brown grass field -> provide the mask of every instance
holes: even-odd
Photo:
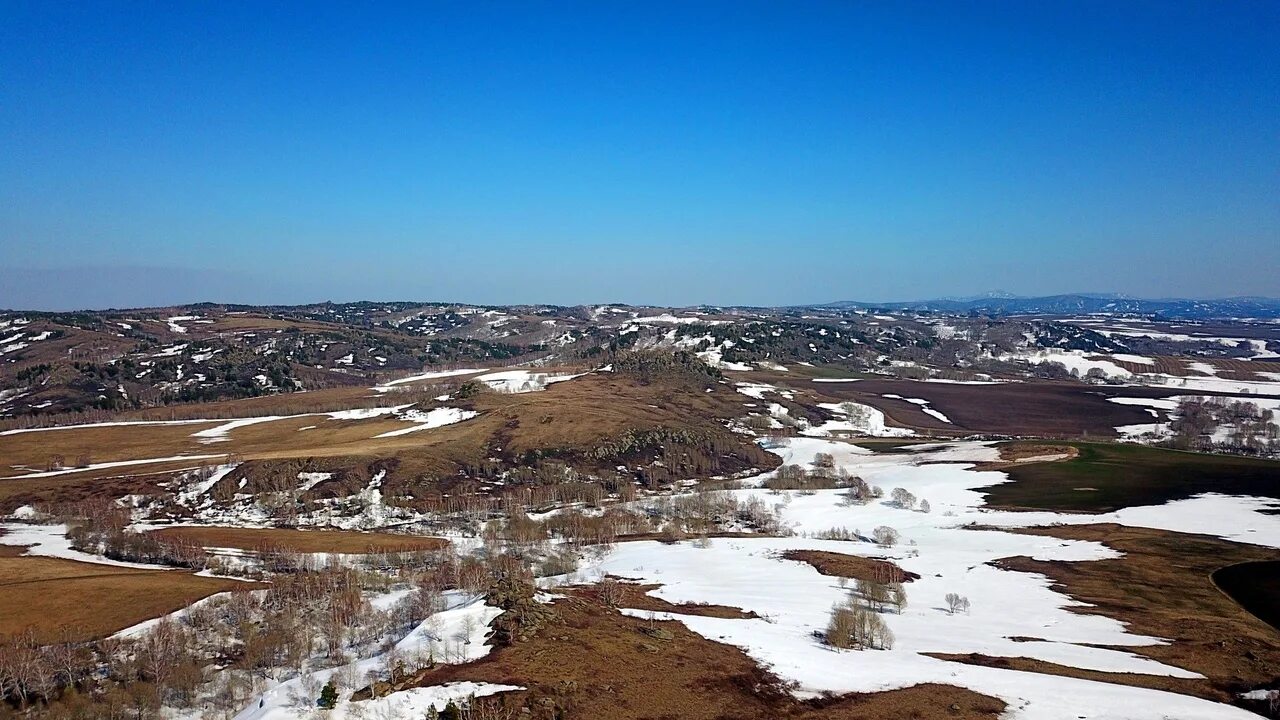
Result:
[[[1280,362],[1268,361],[1260,361],[1233,359],[1213,359],[1207,361],[1217,369],[1220,377],[1232,379],[1266,381],[1267,377],[1256,374],[1261,372],[1274,373],[1280,373]]]
[[[52,455],[62,455],[68,468],[82,455],[87,455],[92,464],[139,459],[169,457],[186,454],[210,454],[228,451],[217,447],[220,443],[201,445],[191,434],[218,425],[220,420],[207,423],[171,425],[88,427],[79,429],[36,431],[0,436],[0,455],[3,459],[0,476],[16,476],[24,473],[10,466],[24,466],[41,472],[47,469]]]
[[[838,402],[849,400],[870,405],[884,412],[889,423],[935,434],[982,433],[1052,437],[1115,437],[1114,426],[1151,422],[1151,417],[1144,408],[1108,402],[1106,398],[1115,396],[1162,397],[1177,394],[1176,390],[1152,390],[1144,388],[1115,388],[1071,382],[1032,382],[989,385],[969,385],[898,380],[868,380],[847,383],[817,383],[791,380],[787,386],[810,393],[821,402]],[[927,399],[932,407],[946,415],[952,423],[946,423],[922,412],[919,406],[902,400],[884,398],[884,394]]]
[[[1078,453],[1078,449],[1070,445],[1061,445],[1026,442],[1020,443],[1005,443],[998,446],[998,451],[1002,461],[1013,462],[1021,462],[1036,461],[1041,458],[1047,458],[1061,456],[1068,456],[1064,459],[1074,458]]]
[[[1204,679],[1192,679],[1134,673],[1119,673],[1082,669],[1031,658],[994,656],[977,653],[956,654],[944,653],[923,653],[932,657],[945,660],[989,667],[1069,677],[1148,688],[1188,695],[1193,695],[1230,703],[1231,699],[1214,689],[1212,683]]]
[[[198,577],[190,572],[134,569],[54,558],[0,554],[0,634],[12,634],[32,628],[39,642],[53,642],[61,639],[80,640],[99,638],[146,620],[178,610],[200,599],[219,592],[262,588],[259,584],[216,578]]]
[[[649,594],[661,586],[656,584],[640,584],[632,582],[619,581],[616,586],[621,596],[613,603],[617,607],[648,611],[733,619],[746,619],[760,617],[753,612],[744,611],[738,607],[710,604],[688,603],[674,604]],[[573,587],[569,589],[574,596],[600,602],[600,584],[592,584]]]
[[[216,526],[184,526],[153,530],[152,534],[163,539],[192,543],[205,547],[235,548],[249,550],[267,547],[303,553],[339,553],[358,554],[382,552],[401,552],[442,549],[448,545],[447,541],[440,538],[389,533],[346,531],[340,530],[260,529]]]
[[[887,560],[825,551],[807,550],[792,550],[782,554],[785,559],[807,563],[811,565],[822,575],[855,579],[877,582],[883,582],[892,577],[900,577],[902,582],[910,582],[921,577],[917,574],[905,571],[894,563]]]
[[[767,462],[773,457],[727,432],[719,420],[745,415],[748,398],[723,385],[710,392],[659,383],[643,385],[618,376],[595,374],[551,385],[544,391],[520,394],[482,393],[462,404],[480,415],[458,424],[387,438],[376,438],[380,433],[409,427],[413,424],[383,417],[360,420],[333,420],[320,414],[247,425],[231,431],[227,442],[202,443],[190,434],[217,424],[94,427],[0,435],[0,455],[7,465],[24,465],[43,470],[53,455],[61,455],[70,463],[86,452],[93,463],[199,454],[234,454],[244,461],[306,460],[321,471],[392,457],[398,465],[392,481],[403,483],[418,477],[453,477],[461,467],[475,466],[500,448],[511,458],[532,451],[582,451],[630,432],[662,428],[710,433],[738,443],[741,456]],[[12,478],[0,480],[0,511],[25,503],[78,500],[88,496],[156,492],[155,483],[169,479],[173,471],[221,462],[222,457],[205,460],[186,460],[118,468],[85,470],[44,478]],[[242,417],[262,415],[261,401],[284,402],[278,397],[206,405],[242,408]],[[349,407],[369,395],[369,390],[354,388],[294,395],[310,396],[328,392],[329,401],[347,397]],[[377,402],[385,407],[405,402],[391,393]]]
[[[43,478],[15,479],[0,479],[0,512],[4,512],[24,504],[73,502],[91,497],[117,498],[132,493],[146,494],[161,491],[154,483],[170,479],[177,471],[198,468],[198,461],[182,461],[152,464],[144,466],[70,474]]]
[[[1280,373],[1280,362],[1247,360],[1228,358],[1195,358],[1195,360],[1212,366],[1216,369],[1218,377],[1246,381],[1265,381],[1269,378],[1256,373],[1262,372]],[[1207,373],[1191,369],[1191,359],[1182,357],[1154,356],[1155,365],[1120,361],[1108,356],[1092,356],[1096,359],[1108,360],[1133,373],[1161,373],[1179,376],[1198,377],[1210,377]]]
[[[1058,589],[1087,604],[1070,608],[1075,612],[1106,615],[1126,623],[1132,632],[1171,639],[1171,644],[1126,648],[1132,652],[1201,673],[1207,681],[1170,681],[1186,692],[1222,702],[1233,702],[1237,693],[1273,681],[1280,666],[1280,650],[1275,629],[1239,606],[1213,584],[1210,575],[1221,567],[1251,560],[1275,559],[1275,550],[1220,540],[1206,536],[1101,524],[1021,529],[1012,532],[1101,542],[1123,553],[1122,558],[1084,562],[1036,561],[1021,556],[998,561],[998,566],[1048,576]],[[1106,673],[1113,682],[1152,686],[1150,677]],[[1055,666],[1042,671],[1076,676],[1085,671]]]
[[[552,607],[559,618],[528,641],[496,649],[485,658],[466,665],[442,666],[419,673],[412,684],[429,685],[466,680],[513,684],[527,687],[526,692],[512,693],[511,701],[526,705],[545,718],[548,705],[564,708],[556,717],[587,720],[622,720],[679,718],[683,720],[754,720],[797,719],[869,720],[892,717],[926,720],[995,718],[1005,709],[1002,701],[961,688],[941,685],[919,685],[902,690],[801,701],[795,699],[741,650],[703,638],[676,622],[654,622],[625,616],[583,597],[558,600]],[[662,637],[654,637],[644,631],[651,626],[663,630]]]
[[[1191,376],[1202,377],[1207,375],[1190,369],[1190,360],[1181,357],[1163,356],[1155,356],[1151,358],[1155,364],[1136,363],[1116,359],[1108,355],[1095,355],[1090,358],[1108,361],[1133,373],[1140,374],[1159,373],[1180,376]]]

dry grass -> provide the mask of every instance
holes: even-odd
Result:
[[[1005,657],[991,656],[978,653],[957,654],[941,653],[923,653],[929,656],[944,660],[988,667],[1068,677],[1147,688],[1188,695],[1193,695],[1226,702],[1232,701],[1215,690],[1209,681],[1202,679],[1190,679],[1133,673],[1118,673],[1089,670],[1023,657]]]
[[[1153,356],[1154,364],[1136,363],[1116,360],[1109,356],[1095,356],[1095,358],[1109,361],[1129,371],[1137,374],[1160,373],[1178,376],[1199,377],[1208,377],[1210,374],[1191,368],[1192,360],[1214,366],[1218,377],[1244,381],[1266,381],[1267,377],[1257,374],[1261,372],[1280,373],[1280,362],[1243,360],[1230,358],[1191,358],[1167,356]]]
[[[197,544],[204,547],[238,548],[248,550],[255,550],[265,547],[303,553],[337,553],[358,554],[384,552],[402,552],[443,549],[449,542],[440,538],[399,534],[334,530],[264,529],[212,526],[184,526],[153,530],[152,534],[163,539]]]
[[[1105,524],[1022,529],[1013,532],[1101,542],[1123,553],[1122,558],[1082,562],[1036,561],[1022,556],[998,561],[1000,567],[1043,574],[1053,580],[1057,589],[1088,604],[1070,608],[1075,612],[1106,615],[1126,623],[1132,632],[1172,639],[1169,645],[1134,647],[1126,650],[1206,675],[1208,684],[1189,684],[1189,691],[1218,701],[1232,702],[1236,693],[1275,680],[1280,663],[1280,639],[1273,628],[1240,607],[1214,585],[1209,576],[1218,568],[1240,562],[1275,558],[1274,550],[1202,536]],[[1125,675],[1117,675],[1114,682],[1130,682]]]
[[[89,427],[75,429],[36,431],[0,436],[0,458],[4,458],[0,475],[21,475],[23,471],[9,466],[25,466],[33,470],[45,471],[52,456],[62,455],[66,466],[71,467],[81,455],[87,455],[91,463],[100,463],[139,459],[176,456],[182,454],[209,454],[228,451],[215,445],[202,445],[190,436],[194,433],[221,424],[218,420],[205,424],[199,423],[172,425]]]
[[[198,461],[183,461],[148,465],[136,468],[118,468],[114,470],[102,470],[41,478],[0,480],[0,513],[25,504],[76,502],[90,497],[117,498],[129,494],[149,494],[162,491],[155,483],[169,479],[173,473],[183,469],[192,469],[198,467]],[[128,470],[131,474],[121,475]]]
[[[196,325],[197,330],[202,328],[210,332],[274,331],[290,328],[296,328],[302,331],[321,332],[341,331],[348,328],[346,326],[316,321],[276,318],[250,313],[244,314],[226,314],[216,317],[212,325]]]
[[[873,406],[884,412],[891,424],[909,427],[925,433],[943,435],[968,432],[1047,437],[1114,437],[1115,426],[1149,422],[1152,418],[1143,407],[1107,402],[1109,396],[1163,397],[1177,393],[1140,388],[1113,388],[1073,382],[1026,382],[991,385],[969,385],[896,380],[869,379],[854,383],[813,383],[797,378],[781,381],[821,402],[838,402],[849,400]],[[922,412],[919,405],[884,397],[884,393],[929,400],[930,406],[946,415],[952,423],[945,423]]]
[[[551,385],[544,391],[514,395],[486,392],[462,403],[480,416],[458,424],[386,438],[375,435],[412,425],[385,417],[341,422],[319,415],[252,424],[231,431],[228,442],[202,443],[190,434],[216,424],[99,427],[0,436],[0,454],[8,463],[43,468],[51,455],[61,454],[70,462],[87,453],[93,462],[185,455],[234,453],[244,460],[276,461],[317,459],[329,469],[340,469],[382,458],[395,458],[397,466],[387,493],[419,478],[451,478],[497,454],[515,464],[528,452],[580,453],[631,432],[663,428],[716,435],[731,447],[715,454],[721,462],[733,464],[732,472],[747,466],[771,466],[774,457],[725,430],[722,420],[743,414],[746,398],[727,387],[715,386],[713,393],[675,384],[640,385],[622,376],[596,374]],[[153,481],[168,479],[145,474],[219,462],[209,459],[77,472],[54,477],[10,480],[0,484],[0,510],[24,503],[79,499],[117,488],[129,492],[154,492]],[[297,395],[236,401],[237,408],[261,402],[283,403]],[[326,391],[334,398],[347,397],[351,405],[369,394],[365,388],[353,396],[346,391]],[[388,395],[379,401],[386,406],[396,404],[398,398]],[[228,403],[212,403],[205,408],[223,407]],[[129,475],[132,480],[107,481]]]
[[[1265,376],[1257,374],[1262,372],[1273,373],[1280,373],[1280,362],[1266,361],[1257,361],[1234,359],[1213,359],[1207,361],[1218,370],[1218,376],[1230,379],[1264,381],[1269,379]]]
[[[261,585],[217,578],[199,577],[189,572],[133,569],[53,558],[26,556],[0,556],[0,634],[12,634],[32,627],[39,641],[48,642],[60,639],[85,640],[104,636],[146,620],[175,611],[209,595],[224,591],[259,589]]]
[[[742,414],[744,397],[725,387],[706,393],[657,384],[639,385],[601,373],[551,385],[544,391],[520,394],[482,393],[468,403],[483,416],[463,424],[389,438],[373,438],[386,431],[407,428],[414,424],[384,417],[340,422],[318,415],[253,424],[231,431],[228,442],[202,443],[191,434],[222,423],[218,420],[205,424],[97,427],[0,436],[0,454],[8,465],[26,465],[42,469],[52,454],[63,454],[69,462],[85,452],[96,462],[174,455],[236,452],[246,457],[303,457],[311,455],[352,454],[436,444],[427,438],[448,436],[451,443],[482,427],[485,440],[502,429],[514,454],[542,448],[586,448],[627,431],[657,428],[719,428],[715,420]],[[315,395],[326,393],[325,406],[361,407],[370,396],[367,389],[348,388],[182,407],[186,410],[202,409],[220,416],[231,407],[244,411],[227,417],[255,417],[267,414],[290,414],[293,399],[315,407]],[[172,419],[172,411],[130,415],[127,419]],[[377,396],[379,405],[390,406],[402,401],[393,394]],[[298,432],[311,424],[317,428]]]
[[[755,613],[744,611],[739,607],[702,603],[688,603],[674,604],[649,594],[661,586],[657,584],[642,584],[620,581],[615,584],[619,597],[612,603],[616,607],[647,611],[672,613],[729,619],[748,619],[760,617]],[[573,595],[602,603],[599,584],[569,588]]]
[[[1094,355],[1090,359],[1104,360],[1119,366],[1132,373],[1141,374],[1159,373],[1180,376],[1202,376],[1206,374],[1190,369],[1190,360],[1185,358],[1172,356],[1156,356],[1151,358],[1154,362],[1153,364],[1132,362],[1119,360],[1107,355]]]
[[[800,702],[783,689],[780,683],[737,648],[707,640],[675,622],[655,622],[628,617],[581,597],[557,601],[553,607],[560,621],[545,627],[530,641],[496,649],[482,660],[462,666],[442,666],[422,673],[415,682],[424,685],[466,680],[522,685],[529,690],[512,694],[512,701],[528,706],[531,720],[554,717],[576,720],[722,720],[829,719],[846,720],[897,717],[925,720],[997,717],[1005,707],[1001,701],[961,688],[938,685],[921,685],[901,690]],[[644,631],[651,627],[662,630],[656,638]]]
[[[884,582],[900,577],[902,582],[908,582],[920,578],[918,574],[905,571],[894,563],[887,560],[832,552],[811,550],[793,550],[783,553],[783,558],[810,564],[822,575],[855,579],[876,582]]]
[[[998,447],[1001,460],[1009,462],[1020,462],[1037,461],[1041,458],[1067,459],[1076,457],[1079,451],[1075,446],[1034,443],[1005,443]]]

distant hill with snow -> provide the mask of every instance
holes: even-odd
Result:
[[[840,301],[815,307],[848,309],[924,311],[1000,315],[1045,315],[1126,314],[1147,315],[1167,319],[1252,318],[1280,319],[1280,298],[1242,297],[1219,299],[1145,299],[1114,295],[1088,294],[1070,294],[1035,297],[1019,297],[1001,293],[993,293],[985,296],[958,299],[948,298],[918,301],[880,303],[853,301]]]

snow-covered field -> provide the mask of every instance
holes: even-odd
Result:
[[[1125,650],[1164,643],[1161,638],[1132,634],[1119,620],[1071,611],[1081,603],[1058,591],[1043,576],[997,568],[991,562],[1016,555],[1042,560],[1087,561],[1118,557],[1101,543],[1011,533],[1015,527],[1107,523],[1203,534],[1280,549],[1280,501],[1207,494],[1158,506],[1128,508],[1100,515],[997,511],[984,508],[978,488],[1008,481],[1003,472],[975,470],[970,463],[999,459],[991,443],[959,442],[918,445],[908,452],[878,454],[832,437],[844,433],[889,437],[913,435],[911,430],[886,426],[884,413],[865,404],[822,404],[838,417],[770,449],[788,463],[809,465],[819,453],[831,454],[837,467],[883,489],[886,497],[866,504],[848,504],[842,490],[772,492],[758,486],[730,491],[740,500],[757,499],[775,510],[789,537],[716,538],[703,543],[626,542],[587,563],[587,576],[611,574],[660,585],[653,594],[673,603],[708,603],[742,607],[760,618],[734,619],[659,613],[710,639],[735,645],[807,694],[881,691],[929,682],[961,686],[1005,700],[1010,718],[1246,718],[1255,716],[1231,706],[1157,690],[938,660],[928,654],[977,653],[998,657],[1024,657],[1087,670],[1192,678],[1198,674]],[[909,601],[903,610],[882,615],[897,639],[892,649],[838,652],[813,637],[825,628],[832,606],[847,598],[849,590],[807,564],[782,559],[783,552],[801,549],[888,558],[920,577],[906,586]],[[412,656],[435,652],[439,644],[466,632],[456,651],[457,660],[474,660],[489,652],[483,639],[498,610],[454,592],[451,607],[414,629],[396,645],[396,653]],[[400,692],[354,705],[344,699],[327,717],[416,717],[453,699],[521,689],[515,686],[457,683]],[[381,655],[272,686],[237,716],[241,720],[271,720],[307,716],[314,711],[315,685],[338,673],[362,677],[387,659]],[[226,465],[174,489],[198,520],[254,524],[270,520],[249,494],[237,495],[230,507],[215,507],[206,494],[235,467]],[[348,517],[300,517],[298,523],[373,529],[413,518],[394,514],[382,497],[383,470],[354,496],[330,500],[329,511],[344,503],[361,511]],[[476,413],[448,407],[422,412],[398,406],[308,415],[347,422],[391,415],[415,425],[375,436],[393,437],[467,420]],[[31,554],[127,566],[69,548],[63,526],[8,524],[0,543],[31,545]],[[478,380],[501,392],[530,392],[579,376],[507,369],[478,376]],[[1082,374],[1098,368],[1110,377],[1136,378],[1115,363],[1050,350],[1039,361],[1064,361]],[[287,418],[271,417],[173,423],[220,423],[191,434],[204,443],[224,442],[236,428]],[[867,538],[880,525],[897,529],[902,541],[887,548],[870,542],[817,539],[820,534],[839,528]],[[737,391],[768,406],[772,417],[788,411],[764,396],[791,399],[790,391],[759,383],[738,382]],[[902,507],[887,498],[898,487],[931,504],[928,512]],[[1178,399],[1112,398],[1113,402],[1171,411]],[[485,371],[460,370],[423,374],[374,388],[383,393],[410,381]],[[964,594],[973,604],[967,613],[948,612],[946,594]],[[219,454],[95,464],[99,468],[178,459],[199,461]],[[912,403],[943,422],[951,422],[924,399],[885,395]],[[327,473],[300,473],[307,488],[326,479]],[[1118,360],[1142,364],[1145,358],[1117,355]],[[71,469],[21,476],[34,477],[77,471]],[[1211,384],[1220,378],[1178,378]]]
[[[828,421],[819,426],[802,430],[802,434],[808,436],[828,436],[841,433],[860,434],[875,437],[907,437],[915,434],[911,429],[887,426],[883,412],[873,407],[857,403],[847,402],[838,404],[821,402],[820,406],[836,414],[844,416],[846,420],[834,420]]]
[[[457,423],[475,417],[478,412],[453,408],[443,407],[424,412],[412,410],[398,414],[397,418],[415,423],[412,427],[389,431],[373,436],[377,438],[392,437]]]
[[[1183,695],[1120,685],[949,662],[928,657],[924,653],[981,653],[994,656],[1027,657],[1090,670],[1190,677],[1196,674],[1119,649],[1161,643],[1162,639],[1132,634],[1117,620],[1069,611],[1077,602],[1053,589],[1043,576],[998,569],[987,563],[998,558],[1023,555],[1043,560],[1082,561],[1115,557],[1115,552],[1098,543],[963,528],[970,523],[999,527],[1108,522],[1208,534],[1280,548],[1280,518],[1258,512],[1278,504],[1251,498],[1206,495],[1155,508],[1131,508],[1102,516],[1003,512],[983,509],[977,488],[1006,480],[1003,472],[978,472],[955,460],[989,459],[994,448],[978,443],[936,444],[911,454],[873,454],[843,443],[817,438],[798,438],[779,451],[787,462],[806,462],[819,452],[832,452],[838,465],[887,491],[900,486],[931,503],[932,512],[903,509],[886,499],[863,505],[843,505],[842,490],[773,493],[759,488],[733,491],[743,497],[754,495],[775,507],[795,537],[714,539],[705,544],[624,543],[590,569],[662,585],[654,594],[673,603],[702,602],[742,607],[763,618],[742,620],[670,614],[707,638],[736,645],[807,693],[887,690],[927,682],[959,685],[1006,700],[1013,718],[1253,718],[1244,710]],[[812,636],[825,628],[831,607],[848,592],[806,564],[781,559],[780,554],[789,549],[811,549],[889,558],[921,578],[906,585],[909,601],[903,613],[883,615],[898,641],[890,651],[835,652]],[[889,549],[868,542],[819,540],[804,537],[834,528],[856,529],[864,536],[883,524],[899,530],[903,541]],[[973,607],[968,614],[948,614],[944,596],[951,591],[969,597]]]
[[[486,369],[463,369],[426,372],[390,381],[373,387],[374,391],[381,393],[391,392],[398,386],[426,380],[444,378],[477,373],[486,371]]]
[[[72,548],[70,541],[66,536],[67,526],[62,524],[43,524],[7,523],[0,526],[0,545],[21,546],[29,546],[24,555],[58,558],[82,562],[121,567],[156,570],[168,570],[173,568],[165,566],[117,561],[100,555],[83,552]]]
[[[543,390],[550,384],[570,380],[581,376],[581,374],[549,373],[540,373],[528,370],[509,370],[481,375],[477,379],[498,392],[519,393]]]
[[[660,585],[654,594],[673,603],[720,603],[756,612],[758,619],[731,619],[659,613],[655,617],[678,620],[706,638],[736,645],[783,678],[798,683],[800,694],[871,692],[930,682],[962,686],[1006,701],[1010,718],[1246,718],[1249,713],[1231,706],[1157,690],[938,660],[927,654],[978,653],[998,657],[1024,657],[1089,670],[1194,678],[1197,674],[1126,650],[1165,642],[1159,638],[1130,633],[1121,622],[1102,616],[1071,612],[1080,603],[1053,589],[1044,576],[996,568],[991,561],[1020,554],[1041,560],[1086,561],[1117,557],[1115,552],[1100,543],[1016,534],[1002,528],[1067,524],[1113,523],[1211,535],[1280,549],[1280,516],[1264,514],[1280,505],[1270,500],[1207,494],[1155,507],[1135,507],[1100,515],[985,510],[978,488],[1008,480],[1002,471],[976,471],[970,463],[998,458],[991,443],[959,442],[918,445],[910,453],[878,453],[827,437],[801,436],[773,449],[787,463],[810,463],[818,453],[831,453],[837,466],[886,491],[900,487],[931,504],[931,512],[904,508],[886,499],[847,505],[842,490],[772,492],[759,487],[730,491],[744,501],[754,496],[775,509],[790,537],[715,538],[706,543],[623,542],[582,570],[589,576],[607,573]],[[784,551],[804,549],[888,558],[920,578],[907,584],[908,602],[902,612],[882,615],[897,639],[891,650],[837,652],[813,637],[825,627],[832,606],[847,597],[848,589],[806,564],[782,559]],[[475,598],[454,594],[452,607],[417,628],[395,646],[399,655],[444,654],[437,650],[464,629],[471,635],[454,649],[458,660],[474,660],[488,651],[483,638],[498,611]],[[272,686],[238,716],[243,720],[297,718],[312,712],[316,688],[334,674],[362,677],[386,660],[379,655]],[[519,689],[515,686],[459,683],[404,691],[355,705],[344,699],[331,717],[414,717],[454,699]],[[30,553],[93,562],[105,560],[70,549],[61,526],[9,524],[3,543],[33,545]],[[840,527],[864,537],[879,525],[895,528],[903,539],[887,548],[869,542],[815,539],[819,533]],[[964,594],[973,604],[968,612],[951,614],[946,608],[947,593]],[[380,476],[364,491],[376,507]],[[210,482],[206,480],[187,490],[196,501]],[[370,517],[368,526],[384,525],[388,518]]]

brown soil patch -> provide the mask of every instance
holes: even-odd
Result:
[[[986,385],[969,385],[899,380],[868,380],[850,383],[816,383],[792,380],[787,386],[813,394],[821,402],[855,401],[879,408],[893,423],[933,434],[981,433],[1058,438],[1087,436],[1096,437],[1115,437],[1115,426],[1151,422],[1151,417],[1145,408],[1108,402],[1108,396],[1165,397],[1178,393],[1174,390],[1154,390],[1143,388],[1097,386],[1076,382],[1023,382]],[[885,398],[884,394],[927,399],[931,407],[946,415],[952,423],[945,423],[922,412],[920,406],[901,400]]]
[[[1166,676],[1131,673],[1114,673],[1082,669],[1023,657],[1006,657],[992,656],[976,653],[960,654],[938,653],[923,653],[929,656],[944,660],[988,667],[1076,678],[1109,683],[1136,686],[1176,693],[1210,698],[1229,702],[1231,698],[1226,698],[1216,691],[1208,680],[1176,678]]]
[[[1063,445],[1028,443],[1018,443],[1016,444],[1003,444],[998,447],[1001,460],[1013,462],[1021,461],[1025,462],[1035,458],[1060,456],[1065,454],[1069,460],[1078,454],[1077,448],[1069,445]]]
[[[1212,583],[1209,575],[1219,568],[1234,563],[1275,558],[1276,551],[1202,536],[1105,524],[1021,529],[1010,532],[1102,542],[1124,554],[1122,558],[1081,562],[1037,561],[1022,556],[998,561],[1000,567],[1043,574],[1054,581],[1056,589],[1088,604],[1070,608],[1074,612],[1105,615],[1125,622],[1132,632],[1171,639],[1170,645],[1134,647],[1125,650],[1206,675],[1208,684],[1190,684],[1194,694],[1225,702],[1234,702],[1235,694],[1275,680],[1280,663],[1280,636],[1269,625],[1244,610]],[[1116,682],[1126,682],[1126,675],[1116,675]]]
[[[874,582],[910,582],[921,577],[917,574],[903,570],[893,562],[886,560],[832,552],[811,550],[792,550],[784,553],[782,558],[808,563],[823,575],[856,579]]]
[[[104,636],[149,619],[178,610],[200,599],[219,592],[258,589],[263,585],[217,578],[199,577],[188,572],[134,569],[44,557],[0,557],[0,634],[13,634],[32,627],[39,642],[50,642],[63,638],[64,627],[72,640],[86,640]]]
[[[1201,377],[1209,377],[1209,374],[1191,367],[1192,360],[1213,366],[1218,377],[1243,381],[1267,381],[1267,377],[1257,373],[1266,372],[1280,372],[1280,362],[1268,361],[1256,361],[1231,358],[1214,358],[1200,357],[1190,358],[1167,356],[1157,356],[1153,358],[1154,364],[1136,363],[1116,360],[1108,356],[1097,356],[1097,359],[1103,359],[1114,363],[1135,374],[1161,373],[1178,376]]]
[[[1107,355],[1094,355],[1092,359],[1104,360],[1113,363],[1134,374],[1149,374],[1154,373],[1181,376],[1206,376],[1202,373],[1190,369],[1190,360],[1185,358],[1172,356],[1152,356],[1153,363],[1141,363],[1119,360]]]
[[[440,538],[397,534],[334,530],[262,529],[215,526],[183,526],[153,530],[152,534],[163,539],[191,543],[205,547],[220,547],[250,550],[270,549],[307,553],[338,553],[359,554],[385,552],[402,552],[443,549],[449,542]]]
[[[423,686],[465,680],[523,685],[529,690],[509,695],[509,702],[530,708],[531,720],[556,717],[572,720],[774,720],[779,718],[848,720],[899,717],[922,719],[996,718],[1005,707],[1002,701],[961,688],[939,685],[921,685],[901,690],[804,702],[795,700],[778,681],[737,648],[707,640],[676,622],[655,622],[627,617],[582,597],[557,601],[552,607],[560,619],[529,641],[495,649],[485,658],[469,665],[443,666],[421,672],[413,683]]]
[[[1218,376],[1229,379],[1244,380],[1266,381],[1270,378],[1258,373],[1280,373],[1280,362],[1268,361],[1257,361],[1221,358],[1206,360],[1218,370]]]
[[[975,463],[975,470],[995,470],[1046,462],[1062,462],[1074,459],[1079,456],[1079,449],[1069,445],[1047,444],[1028,442],[1001,443],[997,448],[1001,459],[997,461]]]
[[[760,617],[755,613],[737,607],[703,603],[685,603],[675,604],[649,594],[661,586],[657,584],[641,584],[619,581],[617,585],[619,596],[613,604],[617,607],[656,612],[664,612],[731,619],[750,619]],[[568,588],[571,594],[577,597],[585,598],[598,603],[602,603],[598,584]]]

